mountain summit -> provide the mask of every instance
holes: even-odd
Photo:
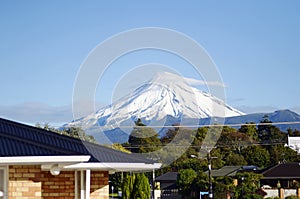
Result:
[[[102,130],[111,130],[119,127],[123,125],[134,126],[134,122],[140,117],[147,124],[152,123],[154,121],[163,121],[166,117],[181,118],[194,118],[223,117],[230,117],[243,115],[245,114],[231,107],[221,100],[188,84],[191,79],[185,78],[175,74],[167,72],[163,72],[158,74],[150,81],[139,87],[132,93],[118,100],[112,104],[102,108],[95,113],[87,116],[68,124],[70,126],[80,126],[86,129],[94,126],[100,126]]]

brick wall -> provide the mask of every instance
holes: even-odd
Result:
[[[108,199],[109,192],[109,188],[108,181],[109,181],[108,172],[100,171],[92,171],[91,173],[91,177],[90,198],[93,199]]]
[[[9,176],[8,191],[8,195],[9,199],[24,199],[41,198],[41,183],[40,179],[41,175],[41,171],[40,166],[9,166]]]
[[[42,198],[45,199],[54,199],[52,198],[61,199],[74,199],[75,195],[75,176],[74,171],[61,171],[59,175],[55,176],[51,175],[49,171],[42,171],[42,176],[40,180],[42,181]]]
[[[63,171],[57,176],[51,175],[49,171],[42,171],[40,166],[20,165],[15,166],[9,166],[9,180],[8,195],[10,199],[65,199],[74,199],[75,195],[75,171]],[[108,172],[98,171],[91,171],[91,190],[90,194],[92,199],[108,199],[109,190],[108,185]]]

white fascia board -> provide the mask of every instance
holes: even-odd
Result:
[[[50,164],[69,163],[74,163],[87,162],[90,158],[90,156],[88,155],[72,155],[68,156],[25,156],[5,157],[0,157],[0,165],[19,164],[31,164],[35,165],[40,164]]]
[[[67,165],[62,168],[67,170],[70,169],[75,169],[82,170],[86,169],[97,170],[116,171],[142,171],[149,170],[158,169],[163,165],[160,163],[149,164],[143,163],[77,163],[79,164]]]

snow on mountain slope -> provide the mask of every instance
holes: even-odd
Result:
[[[205,118],[214,116],[215,117],[230,117],[243,115],[245,114],[233,108],[226,104],[221,100],[208,93],[201,91],[196,88],[192,87],[181,77],[171,73],[165,72],[156,75],[152,80],[136,89],[132,94],[125,96],[109,106],[104,107],[95,113],[68,124],[69,125],[81,126],[85,129],[92,126],[100,126],[106,129],[113,129],[118,127],[122,122],[122,124],[130,122],[134,124],[134,122],[137,118],[141,118],[145,121],[163,120],[167,116],[171,116],[177,118]]]

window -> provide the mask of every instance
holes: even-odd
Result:
[[[7,184],[8,182],[7,175],[8,177],[7,172],[7,167],[0,167],[0,199],[5,199],[9,198],[7,196]]]

